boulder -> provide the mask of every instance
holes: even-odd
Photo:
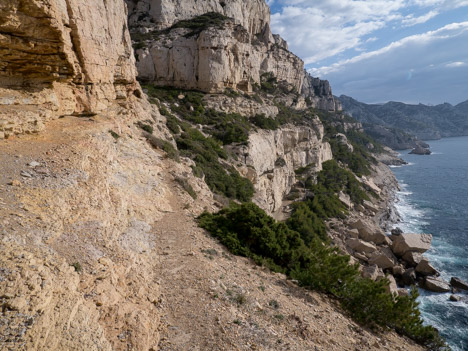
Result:
[[[341,191],[338,195],[339,200],[345,205],[347,209],[349,209],[353,207],[353,204],[349,195],[346,194]]]
[[[384,277],[389,280],[389,284],[387,287],[387,292],[393,295],[398,295],[398,289],[397,284],[395,279],[392,275],[388,275]]]
[[[381,278],[385,277],[385,276],[382,270],[376,265],[371,265],[369,266],[365,266],[362,271],[361,273],[362,277],[367,278],[368,278],[375,281]]]
[[[449,299],[451,301],[456,302],[461,301],[461,297],[456,295],[451,295]]]
[[[414,268],[406,269],[402,276],[402,281],[405,286],[407,286],[414,285],[416,281],[416,274]]]
[[[368,259],[366,255],[365,257],[365,255],[358,252],[355,252],[354,255],[354,257],[358,259],[363,261],[368,262]]]
[[[378,212],[378,208],[371,202],[367,200],[364,200],[363,202],[363,206],[367,209],[375,213]]]
[[[430,249],[432,238],[432,234],[402,234],[394,237],[392,248],[393,252],[398,256],[402,256],[408,252],[416,252],[423,253]]]
[[[467,290],[468,292],[468,283],[458,278],[454,277],[452,277],[450,281],[451,286],[458,289]]]
[[[404,288],[399,288],[398,291],[398,295],[404,297],[402,296],[406,296],[408,297],[410,295],[408,290]]]
[[[396,263],[396,259],[394,259],[393,254],[390,252],[385,252],[383,249],[382,252],[373,254],[369,260],[369,264],[374,265],[374,264],[383,269],[388,269],[394,267]]]
[[[397,236],[403,234],[403,231],[398,227],[395,228],[391,230],[391,234]]]
[[[352,238],[358,238],[359,236],[359,231],[356,229],[350,229],[352,230],[348,230],[348,233],[347,231],[349,237]]]
[[[402,258],[409,266],[414,267],[418,265],[421,261],[423,258],[422,254],[421,253],[413,252],[408,252],[404,254]]]
[[[376,251],[377,249],[375,246],[370,243],[357,239],[348,239],[346,242],[347,246],[354,250],[354,251],[362,253],[371,253]]]
[[[355,222],[350,224],[350,228],[358,230],[359,234],[359,238],[365,241],[372,242],[378,245],[383,244],[388,244],[390,243],[389,239],[381,229],[374,224],[368,222],[360,219]]]
[[[399,277],[403,276],[403,275],[405,271],[404,267],[401,265],[397,265],[393,267],[392,268],[392,274],[395,276]]]
[[[437,292],[449,292],[450,290],[450,285],[445,281],[441,278],[431,277],[426,277],[422,285],[423,288],[430,291]]]
[[[437,272],[437,270],[432,266],[427,258],[422,258],[422,259],[415,269],[416,273],[425,276],[435,275]]]

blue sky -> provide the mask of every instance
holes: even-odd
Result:
[[[345,94],[364,102],[373,103],[396,101],[412,103],[437,104],[447,102],[454,104],[468,100],[468,0],[267,0],[272,10],[272,31],[279,34],[288,41],[290,50],[303,59],[309,72],[314,76],[329,80],[335,95]]]

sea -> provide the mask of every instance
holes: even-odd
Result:
[[[408,154],[410,150],[401,152],[401,156],[409,165],[391,167],[399,182],[401,190],[397,194],[396,208],[401,218],[401,222],[396,224],[405,232],[424,233],[429,233],[433,235],[432,248],[425,254],[447,282],[454,276],[468,281],[468,137],[454,137],[428,142],[433,154],[426,156]],[[422,316],[425,322],[437,328],[454,351],[468,351],[468,293],[462,294],[467,300],[463,302],[449,302],[450,293],[432,293],[420,289],[419,303]]]

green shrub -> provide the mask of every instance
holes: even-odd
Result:
[[[156,87],[149,85],[145,87],[151,97],[167,102],[171,106],[171,110],[183,119],[194,124],[200,124],[204,126],[204,132],[211,135],[225,145],[233,143],[242,143],[247,142],[249,133],[251,127],[248,118],[237,113],[227,113],[205,108],[203,101],[204,94],[196,91],[187,91],[174,88],[164,87]],[[174,121],[175,117],[171,118],[171,114],[165,107],[161,106],[160,110],[161,114],[167,117],[168,127],[175,135],[179,132],[175,126]]]
[[[234,168],[222,165],[219,161],[219,158],[223,159],[227,159],[227,155],[218,141],[210,137],[205,137],[202,133],[186,124],[180,122],[179,126],[184,130],[181,134],[176,137],[176,142],[181,155],[190,158],[195,162],[196,166],[192,167],[194,174],[199,177],[205,177],[205,182],[212,191],[232,199],[236,199],[240,201],[248,201],[252,198],[254,191],[252,183],[247,179],[241,176]]]
[[[276,119],[267,117],[263,114],[258,114],[249,120],[254,124],[254,125],[262,129],[270,130],[274,130],[278,129],[280,125],[278,121]]]
[[[340,167],[335,160],[330,160],[323,163],[323,168],[317,177],[317,184],[323,186],[328,191],[336,194],[342,191],[349,195],[352,201],[357,204],[361,204],[365,200],[369,200],[369,197],[362,187],[361,183],[356,178],[353,173]]]
[[[214,27],[221,28],[226,21],[230,19],[230,18],[219,13],[215,12],[211,12],[186,20],[182,20],[174,24],[170,29],[181,28],[186,28],[192,31],[184,36],[189,37],[193,36],[198,35],[204,30],[210,27]]]
[[[197,199],[197,194],[186,178],[178,177],[176,177],[175,180],[193,199]]]
[[[110,133],[113,138],[117,140],[117,139],[121,138],[119,137],[121,136],[112,130],[107,131]]]
[[[80,273],[82,272],[82,267],[80,263],[79,262],[75,262],[70,265],[74,268],[75,272]]]
[[[167,157],[176,161],[179,161],[179,152],[175,149],[171,143],[165,140],[158,138],[151,134],[144,132],[145,137],[153,147],[163,150],[167,155]]]
[[[312,242],[315,238],[319,238],[323,241],[328,241],[328,238],[325,225],[322,219],[317,216],[310,208],[305,202],[298,202],[293,205],[294,209],[292,214],[286,222],[287,226],[300,234],[302,239],[306,245]]]
[[[265,92],[268,93],[272,94],[276,92],[278,87],[278,84],[277,79],[272,72],[266,72],[261,75],[260,80],[260,89]]]
[[[359,276],[358,265],[349,265],[349,256],[340,255],[336,248],[331,247],[320,238],[319,234],[307,231],[301,234],[292,228],[301,228],[300,223],[286,224],[277,222],[254,204],[246,203],[241,205],[233,204],[216,214],[204,213],[199,217],[199,225],[221,241],[232,253],[252,258],[257,263],[266,265],[275,271],[283,272],[299,282],[301,286],[331,294],[337,298],[356,321],[372,328],[382,327],[391,328],[410,337],[433,350],[445,350],[445,343],[434,328],[422,324],[416,301],[417,293],[413,292],[410,297],[393,296],[386,292],[389,283],[386,279],[376,282]],[[309,217],[306,208],[302,207],[300,216],[313,223],[319,220],[314,217]],[[298,222],[302,219],[298,217],[293,222]],[[304,228],[309,227],[305,223]]]
[[[152,134],[154,130],[152,126],[148,124],[146,124],[142,122],[138,122],[138,125],[141,129],[150,134]]]

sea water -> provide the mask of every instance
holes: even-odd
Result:
[[[392,168],[400,184],[401,189],[398,193],[396,207],[401,217],[402,222],[397,224],[404,232],[429,233],[433,235],[432,248],[425,254],[444,279],[449,281],[452,276],[468,281],[468,137],[457,137],[428,142],[433,153],[429,156],[411,155],[408,151],[402,152],[401,157],[409,164],[404,166]],[[430,324],[437,328],[446,339],[454,351],[468,350],[468,302],[449,302],[450,293],[431,293],[420,289],[420,309],[425,322]],[[461,294],[468,299],[468,293]]]

